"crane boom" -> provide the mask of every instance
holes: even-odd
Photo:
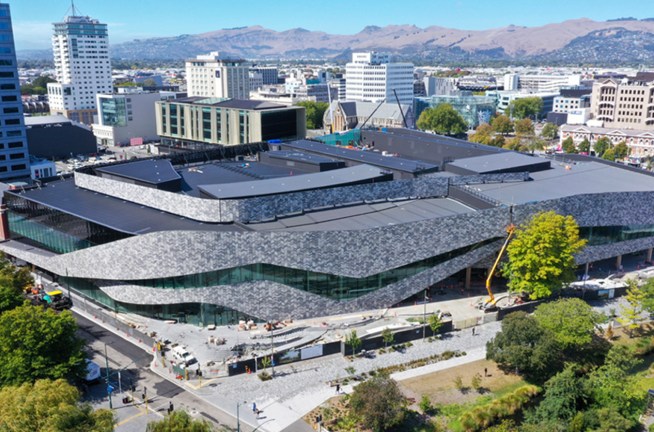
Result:
[[[516,229],[514,225],[510,224],[506,229],[507,233],[507,237],[502,247],[499,252],[497,257],[490,271],[486,281],[486,287],[489,297],[486,303],[488,305],[495,306],[496,300],[492,291],[491,286],[492,279],[499,263],[508,245],[510,240]]]

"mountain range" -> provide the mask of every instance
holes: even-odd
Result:
[[[280,32],[258,26],[225,29],[199,34],[145,39],[112,45],[111,50],[112,57],[128,60],[181,60],[212,51],[219,51],[228,55],[257,60],[348,60],[353,50],[374,50],[393,53],[396,58],[431,63],[458,63],[511,62],[516,63],[617,65],[654,63],[654,18],[640,20],[628,18],[600,22],[584,18],[537,27],[510,26],[482,31],[461,30],[435,26],[421,28],[411,25],[369,26],[354,35],[337,35],[297,28]],[[25,53],[19,52],[19,58],[36,57]]]

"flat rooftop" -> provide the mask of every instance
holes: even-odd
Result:
[[[232,99],[206,98],[208,97],[193,96],[193,97],[181,98],[172,100],[172,102],[212,106],[237,109],[252,110],[283,109],[293,108],[285,105],[278,104],[265,101],[250,100]]]
[[[382,172],[379,168],[364,164],[350,167],[315,173],[292,175],[287,177],[236,183],[198,185],[198,189],[210,197],[218,199],[232,199],[279,194],[353,184],[369,182],[376,180],[382,181],[387,180],[389,175]]]
[[[438,169],[438,165],[429,162],[392,156],[383,156],[380,152],[370,151],[356,150],[333,146],[319,142],[304,140],[286,142],[281,144],[282,149],[289,149],[304,152],[308,152],[342,160],[368,164],[388,169],[413,173],[417,173],[427,171],[434,171]]]
[[[284,218],[271,222],[249,224],[248,227],[255,230],[314,231],[360,230],[420,221],[474,212],[475,210],[457,201],[447,198],[434,198],[396,202],[382,202],[341,207],[313,212],[307,212],[301,215]]]
[[[572,163],[551,162],[552,169],[538,172],[530,173],[533,181],[521,182],[486,184],[478,184],[470,186],[487,196],[506,204],[522,204],[531,202],[562,198],[574,195],[596,193],[654,191],[654,177],[652,176],[593,161]]]
[[[515,152],[505,152],[458,159],[446,165],[446,170],[461,174],[485,174],[509,172],[530,172],[539,171],[550,168],[550,161],[546,159],[527,155]]]
[[[165,159],[155,159],[151,160],[144,160],[112,165],[94,169],[95,171],[155,185],[167,182],[181,179],[181,177],[174,168],[169,160]]]
[[[180,230],[240,231],[244,230],[233,224],[209,224],[195,221],[175,215],[76,187],[73,178],[49,183],[45,187],[28,190],[24,192],[18,191],[7,191],[9,193],[66,213],[70,214],[123,233],[135,235],[159,231]]]

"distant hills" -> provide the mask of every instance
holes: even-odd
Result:
[[[605,65],[654,64],[654,19],[637,20],[631,17],[601,22],[583,18],[537,27],[510,26],[480,31],[460,30],[434,26],[421,28],[412,25],[370,26],[353,35],[336,35],[298,28],[280,32],[256,26],[226,29],[200,34],[146,39],[113,45],[111,49],[112,57],[128,60],[181,60],[212,51],[218,51],[247,59],[266,60],[348,60],[353,50],[375,50],[394,53],[398,58],[422,62],[450,64],[475,64],[493,62],[573,65],[584,64]],[[47,58],[47,49],[35,52],[19,52],[19,58]]]

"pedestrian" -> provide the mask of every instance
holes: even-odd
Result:
[[[475,336],[475,327],[473,327],[472,330],[472,336]]]
[[[173,412],[174,408],[174,406],[172,402],[173,401],[169,401],[169,405],[168,412],[169,414]]]
[[[487,377],[487,368],[484,368],[484,377]]]
[[[339,394],[340,392],[340,384],[336,384],[336,393]]]
[[[253,402],[252,405],[252,409],[253,413],[257,414],[257,407],[255,402]]]

